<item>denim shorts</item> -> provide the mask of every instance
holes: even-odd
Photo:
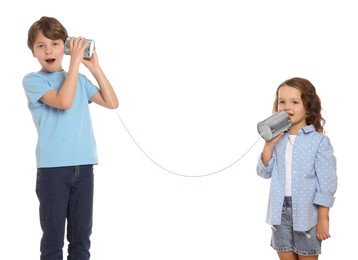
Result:
[[[287,252],[292,251],[299,255],[308,256],[313,256],[321,254],[321,240],[318,239],[316,235],[316,226],[309,230],[304,232],[298,231],[293,231],[292,210],[292,204],[291,197],[285,197],[282,212],[281,225],[276,225],[272,226],[272,230],[271,245],[277,252]]]

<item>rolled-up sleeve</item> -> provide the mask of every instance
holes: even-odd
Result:
[[[334,155],[333,148],[328,137],[324,136],[320,142],[318,150],[315,161],[315,170],[317,177],[316,188],[316,192],[314,200],[314,204],[315,204],[327,207],[332,207],[334,203],[335,198],[334,196],[337,189],[336,159]]]
[[[271,178],[272,174],[272,172],[274,165],[275,155],[271,158],[267,166],[265,166],[262,160],[262,154],[260,154],[257,164],[256,171],[257,171],[257,175],[263,178],[267,179]]]

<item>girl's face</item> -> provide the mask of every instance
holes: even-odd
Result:
[[[50,72],[55,72],[62,71],[62,62],[64,54],[64,43],[61,39],[55,40],[50,39],[45,37],[41,31],[37,35],[33,48],[33,52],[32,50],[33,55],[39,62],[42,67],[41,71]]]
[[[301,96],[301,92],[296,88],[285,85],[281,87],[278,91],[278,109],[287,112],[291,120],[292,124],[290,130],[290,134],[297,134],[298,130],[303,127],[307,126],[306,120],[307,114],[302,101]]]

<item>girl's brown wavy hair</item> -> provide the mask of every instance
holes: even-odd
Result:
[[[321,114],[322,109],[321,105],[321,101],[319,97],[316,92],[316,90],[312,83],[308,79],[297,77],[296,77],[286,80],[279,85],[276,91],[275,100],[273,106],[273,112],[278,112],[278,93],[279,89],[283,86],[288,86],[293,87],[297,89],[301,92],[301,98],[305,109],[307,113],[306,121],[307,125],[312,124],[319,133],[324,133],[324,128],[325,120]]]

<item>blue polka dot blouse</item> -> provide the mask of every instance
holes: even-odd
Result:
[[[336,191],[337,187],[336,160],[332,146],[328,137],[318,132],[314,128],[312,124],[299,130],[294,144],[292,158],[292,199],[293,229],[297,231],[307,231],[317,224],[318,216],[318,206],[332,207],[335,199],[334,195]],[[269,225],[277,225],[281,224],[281,214],[285,192],[285,154],[289,133],[286,133],[276,144],[272,157],[267,166],[264,165],[260,156],[257,165],[257,174],[262,177],[267,179],[271,178],[270,190],[266,221]]]

